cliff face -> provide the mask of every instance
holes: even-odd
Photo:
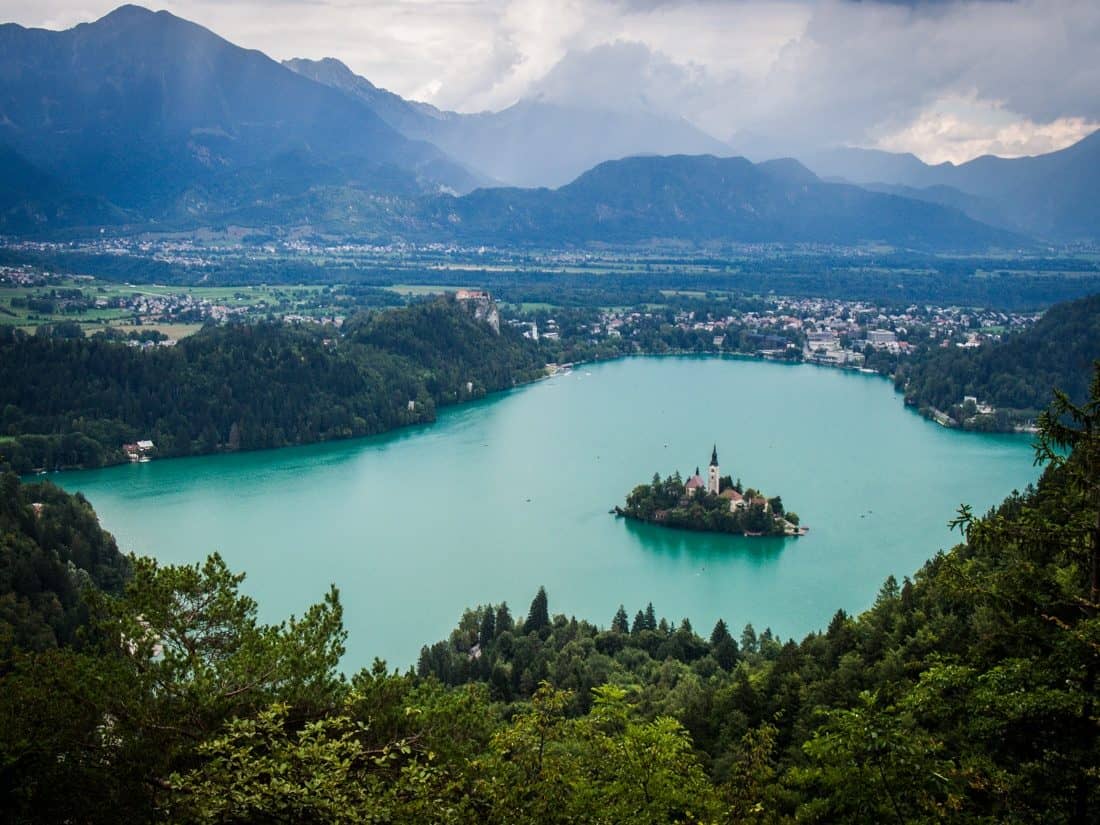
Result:
[[[477,303],[474,309],[475,318],[486,323],[493,329],[495,334],[500,335],[500,322],[499,311],[495,302],[490,299],[486,299]]]
[[[500,320],[498,307],[489,293],[485,292],[469,290],[459,290],[456,294],[456,298],[467,310],[471,312],[476,320],[486,323],[492,328],[495,334],[500,335]]]

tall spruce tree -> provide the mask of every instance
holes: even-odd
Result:
[[[715,625],[710,637],[710,644],[715,647],[724,640],[731,638],[727,625],[723,619],[719,618]]]
[[[527,618],[523,628],[526,633],[537,631],[549,626],[550,622],[548,610],[548,598],[544,587],[540,587],[530,606]]]
[[[624,606],[620,605],[612,621],[611,628],[612,632],[624,634],[629,632],[629,621]]]
[[[744,628],[741,635],[741,649],[747,653],[755,653],[758,649],[758,644],[757,635],[752,624],[748,623]]]
[[[496,635],[496,626],[494,610],[491,604],[484,609],[479,634],[479,643],[482,649],[486,648],[493,640]]]
[[[509,608],[506,602],[502,602],[496,611],[495,626],[496,633],[500,634],[514,629],[514,621]]]

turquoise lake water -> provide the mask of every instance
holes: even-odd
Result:
[[[446,637],[466,606],[507,600],[515,615],[523,615],[540,584],[548,589],[551,610],[607,625],[621,602],[631,615],[649,601],[672,621],[686,616],[705,635],[721,616],[737,631],[748,621],[788,638],[823,627],[839,607],[855,613],[869,606],[886,576],[911,574],[934,553],[955,543],[946,524],[964,501],[980,513],[1038,477],[1028,437],[979,435],[946,430],[904,409],[900,395],[877,376],[730,358],[636,358],[578,368],[575,372],[443,413],[435,424],[375,438],[264,452],[175,460],[53,475],[51,480],[88,497],[123,549],[152,555],[165,562],[193,562],[218,549],[233,568],[247,572],[244,589],[260,602],[261,618],[270,621],[301,613],[334,583],[341,589],[349,637],[345,668],[352,672],[378,656],[401,668],[414,663],[421,645]],[[635,485],[654,475],[705,467],[716,442],[722,471],[782,499],[811,529],[803,539],[770,539],[704,535],[628,523],[607,513]]]

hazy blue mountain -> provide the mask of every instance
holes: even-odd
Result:
[[[23,28],[13,24],[0,26],[0,139],[39,168],[79,190],[149,214],[206,214],[234,204],[308,189],[322,169],[338,169],[340,183],[372,188],[381,180],[390,188],[397,177],[407,193],[421,192],[442,183],[462,191],[476,181],[435,147],[403,137],[369,109],[335,90],[302,77],[256,51],[242,49],[199,26],[165,13],[126,5],[95,22],[59,32]],[[292,154],[298,171],[273,182],[271,170]]]
[[[921,188],[897,184],[875,183],[862,183],[861,187],[870,190],[937,204],[960,210],[972,218],[991,225],[1006,228],[1012,228],[1016,225],[1006,216],[1003,205],[992,199],[969,194],[951,186],[935,185]],[[844,182],[843,179],[832,179],[836,182]]]
[[[638,110],[626,111],[595,109],[540,100],[523,100],[502,111],[468,114],[443,111],[426,104],[409,101],[372,84],[332,58],[316,61],[299,59],[285,62],[289,67],[318,82],[338,88],[367,103],[378,116],[407,136],[432,142],[453,157],[499,181],[518,186],[561,186],[602,161],[643,154],[730,154],[726,146],[686,121]]]
[[[853,148],[835,149],[806,157],[806,164],[821,176],[842,178],[857,184],[880,184],[909,187],[899,191],[907,196],[957,206],[975,218],[1045,238],[1061,241],[1100,238],[1100,163],[1100,131],[1069,147],[1049,154],[1019,158],[980,157],[959,165],[946,163],[928,166],[912,155]]]
[[[648,154],[675,151],[699,152],[722,146],[686,123],[639,112],[594,111],[542,101],[524,101],[498,113],[462,115],[407,101],[358,77],[337,61],[294,61],[289,68],[165,12],[126,5],[98,21],[61,32],[0,25],[0,230],[25,232],[133,221],[311,224],[380,238],[409,235],[543,243],[636,242],[650,239],[850,243],[869,240],[922,248],[977,248],[1020,245],[1020,237],[982,225],[941,205],[822,181],[796,161],[785,159],[755,165],[742,158]],[[556,189],[483,189],[455,198],[484,180],[432,143],[493,178],[521,183],[572,181]],[[612,162],[606,158],[645,153]]]
[[[127,215],[102,198],[84,195],[71,189],[55,177],[39,168],[8,146],[0,145],[0,234],[33,234],[48,230],[80,226],[111,225],[125,222]]]
[[[425,204],[426,216],[439,228],[466,239],[486,241],[501,238],[540,243],[587,242],[633,243],[653,239],[678,239],[698,242],[719,241],[850,244],[874,240],[901,247],[931,249],[984,249],[992,246],[1015,247],[1028,243],[1017,235],[981,224],[954,209],[843,184],[823,182],[796,161],[790,159],[754,164],[743,158],[681,156],[637,157],[602,163],[559,190],[502,188],[478,190],[460,198],[436,198]]]
[[[855,184],[884,183],[918,188],[932,185],[935,170],[953,167],[949,162],[935,166],[927,164],[911,153],[894,153],[881,150],[852,147],[838,147],[802,155],[800,160],[822,178],[838,178]]]
[[[429,139],[432,132],[431,122],[461,116],[456,113],[440,110],[430,104],[407,100],[392,92],[376,86],[365,78],[352,72],[345,64],[334,58],[315,60],[297,58],[283,61],[283,65],[296,73],[329,87],[339,89],[357,98],[368,105],[374,113],[392,127],[403,134],[419,139]]]

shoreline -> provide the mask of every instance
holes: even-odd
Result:
[[[333,438],[304,441],[276,446],[233,450],[215,450],[149,458],[144,461],[132,461],[125,457],[93,467],[78,465],[50,469],[40,468],[19,476],[22,481],[29,481],[61,473],[102,470],[121,466],[140,465],[183,459],[272,452],[289,449],[350,442],[386,436],[432,426],[438,421],[439,414],[450,410],[472,406],[542,382],[555,376],[545,374],[530,380],[517,383],[513,386],[488,392],[481,396],[436,406],[436,414],[431,420],[414,422],[381,430],[377,432]]]
[[[742,532],[733,532],[692,527],[678,524],[674,525],[664,523],[660,521],[647,519],[632,515],[617,505],[608,512],[614,514],[617,520],[619,518],[668,530],[719,536],[728,536],[736,538],[759,538],[780,539],[797,538],[808,535],[809,527],[794,527],[794,532],[770,533],[746,531]]]
[[[105,463],[97,467],[79,465],[50,469],[37,469],[19,477],[28,481],[64,472],[97,470],[142,463],[147,464],[170,460],[250,453],[261,453],[293,448],[350,442],[414,430],[418,428],[432,426],[438,419],[438,415],[431,420],[410,423],[372,433],[251,449],[217,450],[159,457],[146,462],[132,462],[125,458]],[[800,359],[796,361],[768,358],[758,354],[747,353],[683,350],[671,350],[663,352],[645,352],[625,353],[606,358],[596,358],[571,362],[574,368],[594,364],[607,364],[637,358],[696,358],[722,360],[756,361],[784,366],[810,366],[835,371],[873,376],[889,381],[891,376],[860,368],[836,366]],[[518,391],[569,373],[546,374],[518,383],[511,387],[489,392],[480,397],[437,406],[437,412],[468,407],[483,402],[492,401],[511,392]],[[1019,430],[977,430],[958,426],[948,427],[938,425],[945,429],[982,436],[999,435],[1024,435],[1028,432]],[[920,413],[919,409],[903,402],[903,408],[932,423],[936,423],[933,419]],[[895,388],[894,395],[900,394]]]
[[[665,352],[640,352],[618,355],[608,358],[597,358],[572,362],[575,366],[594,363],[608,363],[635,357],[655,358],[670,357],[700,357],[724,359],[761,361],[771,363],[794,366],[803,365],[843,372],[859,374],[881,378],[893,384],[894,376],[865,368],[836,365],[800,358],[796,361],[785,359],[771,358],[754,353],[683,350],[670,350]],[[1037,432],[1037,427],[1016,424],[1010,429],[980,429],[963,425],[949,419],[951,423],[943,424],[930,413],[925,415],[918,406],[907,402],[903,391],[893,387],[894,394],[902,396],[903,406],[925,420],[938,424],[945,429],[950,429],[960,432],[981,435],[1029,435]]]

